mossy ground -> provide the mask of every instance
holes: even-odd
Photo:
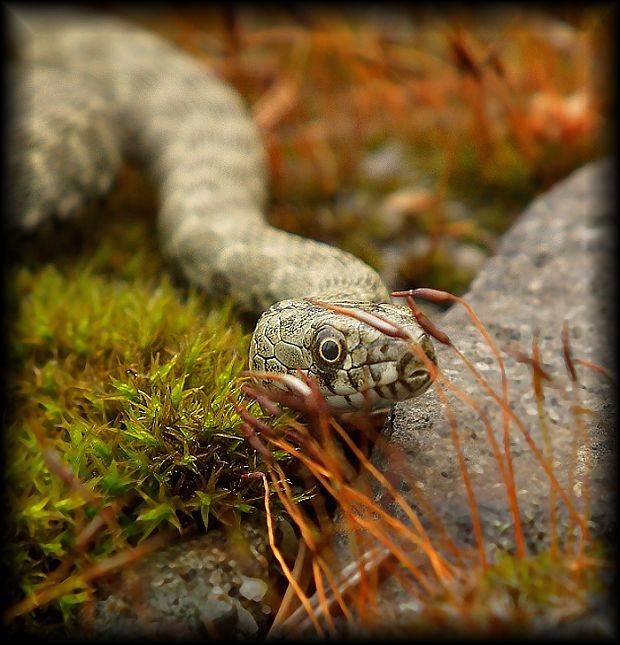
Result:
[[[7,275],[8,316],[5,505],[10,518],[7,526],[5,555],[15,577],[11,603],[34,591],[59,564],[73,557],[77,567],[103,559],[167,526],[180,531],[205,530],[211,522],[233,523],[262,505],[262,493],[255,481],[241,479],[242,474],[257,468],[257,458],[239,431],[239,419],[227,397],[239,398],[238,376],[247,366],[248,333],[227,303],[213,303],[191,287],[175,285],[157,248],[149,201],[139,197],[147,187],[134,173],[126,172],[123,183],[131,190],[121,200],[117,194],[103,206],[107,215],[104,222],[89,217],[69,233],[25,241]],[[117,523],[103,530],[83,554],[76,551],[76,541],[90,519],[111,509]],[[81,587],[54,605],[69,617],[73,606],[89,596]],[[84,484],[96,500],[86,498],[75,486],[75,481]],[[65,479],[49,464],[55,458],[65,470]],[[41,446],[36,430],[45,438]]]
[[[170,16],[163,10],[142,20],[170,36],[170,24],[182,27],[172,35],[177,42],[213,64],[244,92],[263,130],[273,178],[272,222],[284,227],[340,244],[382,269],[386,247],[399,240],[426,237],[434,242],[422,258],[407,251],[399,261],[400,280],[463,292],[471,275],[456,266],[444,242],[458,238],[486,248],[538,191],[606,149],[600,123],[605,100],[588,71],[594,54],[606,46],[601,34],[604,12],[583,12],[564,23],[554,18],[525,24],[510,17],[495,30],[511,46],[500,53],[505,75],[489,71],[496,40],[475,20],[464,20],[465,38],[433,19],[422,23],[414,47],[381,39],[382,28],[369,19],[351,20],[328,12],[307,22],[280,12],[268,19],[249,13],[229,21],[206,9],[203,16]],[[5,556],[14,578],[10,603],[28,595],[62,563],[72,559],[76,568],[105,558],[169,525],[178,531],[202,530],[213,522],[230,522],[263,506],[260,484],[239,476],[255,468],[257,457],[241,438],[238,417],[226,397],[239,395],[237,377],[245,367],[249,334],[228,303],[215,303],[176,280],[157,248],[152,190],[129,169],[121,179],[121,189],[82,223],[28,241],[15,250],[7,277],[7,380],[5,505],[8,515]],[[386,193],[421,181],[431,198],[421,212],[412,209],[390,233],[378,213]],[[26,618],[32,627],[67,621],[90,592],[84,587]],[[405,146],[395,174],[367,176],[362,161],[395,138]],[[76,550],[76,540],[89,521],[109,508],[118,522],[100,531],[84,552]],[[441,208],[450,200],[465,204],[465,217],[455,223]],[[588,100],[571,113],[570,97],[581,92]],[[87,501],[71,481],[83,483],[98,502]],[[65,480],[48,463],[56,457],[62,465]],[[524,62],[535,52],[538,63],[532,72]],[[43,447],[32,429],[39,429],[46,442]]]

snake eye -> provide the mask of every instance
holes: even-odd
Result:
[[[342,333],[330,327],[325,327],[317,333],[315,340],[316,344],[315,349],[317,359],[327,367],[332,367],[342,362],[346,354],[346,346],[344,337]]]
[[[327,338],[322,341],[320,345],[319,350],[321,356],[325,361],[329,363],[333,363],[337,361],[340,356],[341,352],[341,348],[340,344],[333,339]]]

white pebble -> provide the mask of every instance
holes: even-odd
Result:
[[[267,584],[263,580],[256,578],[244,577],[239,592],[242,596],[249,600],[258,601],[262,600],[267,590]]]

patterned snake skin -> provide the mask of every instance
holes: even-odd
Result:
[[[434,361],[432,344],[406,307],[389,304],[389,293],[376,272],[354,256],[326,245],[274,229],[264,219],[263,210],[267,192],[264,153],[259,134],[237,92],[194,59],[158,37],[119,20],[101,16],[46,13],[39,9],[14,16],[20,62],[12,72],[14,115],[9,130],[9,186],[10,224],[23,231],[34,230],[49,220],[68,218],[89,200],[109,190],[125,154],[138,158],[159,189],[158,229],[163,251],[179,265],[187,279],[215,296],[232,295],[240,309],[260,315],[251,345],[249,366],[253,369],[314,375],[333,408],[382,407],[425,391],[431,380],[419,347]],[[411,341],[389,337],[364,323],[308,303],[305,298],[355,305],[407,328]]]

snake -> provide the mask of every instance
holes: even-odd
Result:
[[[265,217],[268,195],[268,174],[264,144],[250,111],[238,91],[206,65],[161,36],[116,16],[60,12],[39,7],[35,10],[13,9],[11,21],[16,53],[10,72],[12,113],[7,133],[9,227],[24,235],[73,217],[86,203],[110,191],[125,157],[137,159],[156,188],[158,201],[157,232],[163,255],[178,266],[187,280],[215,297],[231,297],[240,311],[252,314],[257,320],[250,343],[248,365],[253,372],[314,378],[330,407],[336,411],[389,408],[393,403],[418,396],[430,386],[436,356],[432,340],[407,305],[394,303],[379,274],[360,259],[336,247],[274,228]],[[369,324],[364,316],[387,321],[406,333],[387,335],[380,325]]]

